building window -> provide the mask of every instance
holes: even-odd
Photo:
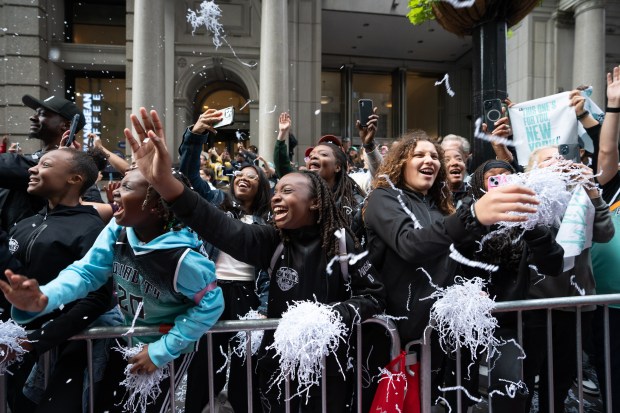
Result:
[[[338,136],[342,133],[341,124],[341,114],[344,109],[343,103],[341,99],[341,74],[338,72],[326,72],[322,72],[321,105],[321,134],[325,135],[329,134]]]
[[[435,87],[436,77],[430,77],[408,72],[407,77],[407,95],[406,99],[407,103],[407,130],[420,129],[424,130],[430,137],[434,138],[438,136],[438,126],[439,122],[438,115],[439,109],[438,92],[439,88]]]
[[[353,117],[355,120],[359,119],[359,110],[358,99],[372,99],[374,107],[377,107],[377,113],[379,116],[379,123],[376,135],[377,139],[393,138],[392,115],[392,76],[389,74],[366,74],[354,73],[352,85],[353,93]]]
[[[85,44],[101,44],[122,45],[126,45],[126,2],[122,0],[68,0],[65,2],[66,42]]]
[[[97,74],[67,72],[67,79],[68,88],[73,90],[77,106],[81,108],[85,116],[86,124],[82,131],[83,146],[87,146],[87,134],[91,132],[100,136],[105,147],[120,156],[125,157],[126,149],[126,144],[123,131],[126,124],[125,105],[125,81],[124,74],[111,74],[107,77],[101,77]]]

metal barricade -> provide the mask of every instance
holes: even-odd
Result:
[[[577,364],[578,396],[579,402],[578,407],[579,413],[584,413],[584,397],[582,387],[583,378],[582,357],[581,307],[596,305],[604,307],[604,351],[606,386],[600,391],[605,391],[606,397],[606,413],[612,413],[613,409],[611,399],[612,395],[611,386],[609,318],[609,305],[620,303],[620,294],[609,294],[574,297],[567,297],[500,302],[495,305],[494,313],[517,312],[518,322],[518,339],[519,345],[523,345],[522,316],[524,311],[547,310],[547,370],[549,378],[548,384],[550,413],[554,413],[553,398],[554,391],[553,380],[553,362],[551,328],[552,328],[551,317],[553,309],[572,307],[576,312],[576,324],[577,352],[575,360]],[[430,413],[433,405],[431,398],[431,372],[430,329],[426,330],[424,338],[408,343],[406,347],[416,344],[421,346],[420,375],[421,413]],[[464,410],[460,402],[460,397],[457,397],[457,406],[451,410],[460,413]],[[457,371],[456,386],[461,386],[461,373]],[[457,351],[457,357],[460,357],[460,351]],[[461,365],[457,361],[457,368]]]
[[[158,327],[146,327],[136,326],[131,334],[127,334],[128,326],[117,326],[115,327],[93,327],[71,338],[71,340],[85,340],[87,349],[87,366],[89,386],[89,412],[94,412],[94,399],[92,346],[95,339],[116,338],[125,337],[129,339],[131,345],[134,336],[158,336],[162,334],[162,330]],[[212,334],[227,333],[243,331],[248,332],[259,330],[274,330],[278,325],[279,319],[261,319],[259,320],[247,320],[219,321],[206,333],[209,369],[208,370],[209,402],[210,412],[215,412],[214,376]],[[389,319],[370,318],[363,323],[376,323],[385,327],[392,341],[391,352],[392,359],[400,353],[400,341],[395,324]],[[362,333],[360,325],[356,323],[357,361],[356,395],[359,413],[362,413],[361,398],[361,391],[362,381],[361,376],[362,366],[361,361]],[[5,413],[7,409],[6,377],[0,374],[0,413]],[[170,363],[170,389],[171,411],[176,413],[175,398],[175,373],[173,363]],[[321,382],[322,400],[323,411],[326,411],[326,372],[324,366]],[[248,383],[251,383],[253,378],[251,357],[246,357],[246,368]],[[286,380],[285,385],[286,411],[290,412],[290,382]],[[253,413],[252,399],[253,401],[252,386],[248,386],[247,392],[248,412]],[[49,372],[49,357],[44,357],[44,369],[46,376],[46,386]],[[251,334],[247,334],[246,354],[251,354]],[[326,365],[325,356],[321,364]]]

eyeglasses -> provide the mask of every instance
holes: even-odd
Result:
[[[250,172],[251,173],[244,173],[241,171],[234,171],[233,174],[235,177],[236,178],[242,177],[252,181],[258,181],[259,177],[258,175]]]

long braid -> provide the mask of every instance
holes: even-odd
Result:
[[[342,209],[338,207],[335,201],[333,192],[330,189],[326,181],[321,178],[318,174],[308,171],[299,171],[310,179],[312,194],[317,199],[319,215],[317,222],[320,226],[321,230],[322,247],[324,248],[328,256],[333,256],[339,253],[339,244],[334,233],[341,228],[345,228],[346,232],[352,237],[355,243],[356,247],[359,247],[358,241],[347,223],[347,219]]]
[[[329,147],[333,153],[337,163],[341,169],[336,174],[334,187],[332,191],[335,200],[340,209],[347,210],[347,213],[344,215],[347,228],[352,225],[353,217],[353,212],[358,208],[358,202],[355,196],[356,192],[360,194],[361,198],[365,198],[366,194],[348,174],[347,167],[347,159],[346,155],[341,148],[331,143],[321,143],[321,145]]]

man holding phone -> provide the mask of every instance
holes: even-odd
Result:
[[[69,130],[73,116],[79,113],[80,119],[77,124],[77,131],[81,130],[85,123],[85,118],[81,110],[72,102],[61,97],[51,96],[44,100],[40,100],[28,95],[23,95],[22,102],[36,112],[30,118],[29,138],[42,140],[43,145],[42,149],[30,155],[24,155],[8,153],[0,154],[0,227],[6,231],[16,222],[22,219],[35,214],[46,203],[42,199],[32,196],[27,193],[29,178],[28,169],[37,164],[42,154],[59,146],[63,133]]]

